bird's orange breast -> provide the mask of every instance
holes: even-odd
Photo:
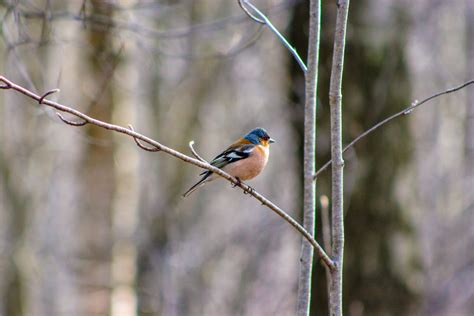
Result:
[[[248,158],[240,160],[225,166],[223,170],[233,176],[245,181],[253,178],[260,174],[266,165],[268,161],[269,151],[269,147],[257,145]]]

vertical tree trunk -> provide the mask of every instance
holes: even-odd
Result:
[[[467,103],[465,127],[465,154],[464,161],[466,181],[466,205],[469,205],[473,202],[472,197],[472,189],[474,185],[474,89],[467,89]],[[471,0],[466,0],[466,35],[467,63],[467,78],[474,78],[474,2]]]
[[[332,171],[332,249],[333,259],[336,265],[335,269],[331,271],[329,298],[329,306],[330,316],[342,315],[342,282],[344,241],[343,202],[343,171],[344,163],[342,153],[342,80],[344,61],[344,55],[347,21],[349,5],[349,0],[339,0],[337,4],[338,8],[337,13],[332,66],[330,82],[329,98],[331,119],[331,145]]]
[[[100,314],[109,314],[110,310],[111,291],[110,287],[111,277],[111,257],[113,196],[116,189],[116,180],[114,176],[114,151],[112,134],[108,131],[91,126],[84,127],[88,139],[101,141],[105,145],[89,142],[84,147],[79,179],[81,216],[78,223],[79,231],[83,234],[79,241],[79,251],[85,266],[79,277],[83,285],[80,289],[80,310],[76,313],[85,315]],[[94,84],[88,114],[104,121],[112,121],[112,115],[115,103],[114,98],[114,91],[115,87],[112,76],[119,62],[119,58],[113,48],[113,27],[106,27],[99,30],[89,28],[87,34],[87,43],[91,49],[86,51],[86,71],[80,80]],[[112,19],[114,12],[114,7],[111,3],[95,0],[88,3],[90,14],[99,15],[106,19]]]
[[[304,215],[303,223],[306,230],[314,236],[316,186],[313,177],[315,170],[316,117],[316,107],[317,93],[319,50],[320,26],[320,0],[312,0],[310,3],[310,18],[308,49],[308,69],[305,79],[305,102],[304,125]],[[309,315],[310,310],[313,257],[314,251],[312,246],[307,240],[303,240],[300,259],[301,263],[300,269],[297,304],[297,315]]]
[[[139,160],[137,148],[130,145],[129,140],[115,133],[114,138],[114,158],[116,162],[114,166],[115,184],[116,189],[113,196],[112,228],[114,240],[111,257],[112,272],[111,277],[111,287],[110,316],[131,316],[136,315],[137,307],[137,294],[135,289],[136,277],[137,248],[135,238],[139,214]],[[133,121],[137,122],[137,106],[129,106],[136,103],[145,103],[140,93],[132,99],[132,95],[121,89],[116,89],[115,94],[116,99],[113,111],[113,121],[125,124]],[[120,68],[121,73],[125,73],[127,77],[133,78],[141,69],[144,58],[142,50],[132,50],[126,57]],[[141,82],[137,80],[132,80],[127,85],[139,92]]]

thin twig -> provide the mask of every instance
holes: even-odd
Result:
[[[50,95],[55,93],[60,92],[60,89],[52,89],[43,94],[39,100],[38,99],[38,103],[41,105],[42,104],[44,99]]]
[[[76,122],[66,119],[61,113],[57,112],[56,113],[56,114],[60,120],[66,124],[73,126],[80,127],[78,126],[83,126],[87,124],[87,121],[84,120]],[[38,101],[39,104],[42,105],[45,98],[52,94],[59,92],[60,92],[60,89],[51,89],[43,94]]]
[[[244,0],[238,0],[238,3],[242,10],[252,19],[256,22],[264,25],[267,23],[265,21],[257,17],[250,12],[244,4]]]
[[[142,144],[139,141],[136,137],[133,137],[134,140],[137,146],[146,151],[152,152],[156,152],[160,151],[160,149],[156,147],[149,147]],[[134,129],[132,125],[130,123],[128,126],[131,131],[134,131]]]
[[[44,99],[41,104],[54,108],[59,111],[68,113],[82,119],[88,123],[109,130],[124,134],[148,144],[162,151],[183,161],[204,169],[208,170],[224,178],[247,192],[264,205],[276,213],[292,226],[312,244],[318,256],[325,265],[330,269],[334,269],[335,266],[331,258],[327,255],[323,249],[310,233],[309,233],[295,220],[282,209],[246,184],[231,176],[222,170],[207,163],[193,158],[160,143],[148,137],[127,128],[102,121],[91,117],[79,111],[56,102]],[[4,85],[0,86],[4,89],[11,89],[39,102],[41,96],[23,87],[16,84],[1,75],[0,80]]]
[[[58,112],[56,112],[57,116],[59,117],[61,121],[69,125],[77,127],[83,126],[87,124],[88,122],[85,120],[80,121],[76,122],[69,120],[65,118],[64,118],[62,114]],[[39,102],[41,104],[42,102],[43,101]]]
[[[12,87],[7,83],[3,81],[0,81],[4,83],[3,85],[0,85],[0,89],[11,89]]]
[[[87,13],[82,5],[78,12],[72,12],[65,10],[57,10],[51,12],[49,18],[50,22],[60,22],[64,20],[81,23],[83,27],[90,27],[101,30],[105,28],[113,27],[119,30],[127,31],[138,36],[145,37],[167,39],[177,39],[186,37],[198,32],[207,32],[220,29],[230,24],[239,24],[246,20],[241,14],[232,15],[213,20],[184,27],[174,28],[176,29],[159,30],[152,27],[148,27],[138,23],[131,22],[125,19],[113,18],[101,14]],[[18,8],[17,12],[21,16],[27,19],[43,19],[45,14],[41,11]],[[281,11],[291,6],[292,4],[283,3],[274,7],[277,10]]]
[[[238,0],[239,5],[243,10],[250,18],[258,23],[266,25],[277,37],[282,43],[290,52],[296,60],[302,70],[306,75],[307,67],[301,58],[296,50],[277,29],[267,17],[265,14],[264,14],[248,0]],[[250,7],[258,16],[258,17],[251,13],[246,7],[246,6]]]
[[[353,146],[359,141],[373,132],[382,126],[399,117],[410,114],[412,112],[418,107],[430,101],[443,95],[449,94],[460,90],[474,83],[474,78],[458,86],[436,93],[420,101],[415,100],[410,106],[390,116],[379,122],[358,136],[352,141],[344,147],[343,152],[344,153]],[[316,172],[314,176],[314,180],[316,180],[318,176],[330,166],[333,160],[329,160]]]
[[[192,153],[195,157],[196,158],[201,161],[204,162],[209,163],[197,153],[193,146],[194,145],[194,141],[190,141],[189,144],[188,143],[190,149]]]

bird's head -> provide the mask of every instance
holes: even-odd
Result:
[[[254,144],[257,145],[270,146],[268,145],[275,142],[275,140],[271,138],[268,134],[265,129],[261,128],[256,128],[254,129],[244,136],[245,139]]]

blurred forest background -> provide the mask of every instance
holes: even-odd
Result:
[[[301,238],[287,223],[227,182],[211,185],[183,200],[181,194],[195,181],[200,170],[164,154],[144,152],[130,138],[91,126],[76,128],[61,123],[52,111],[14,92],[3,90],[0,97],[0,315],[294,315]],[[188,154],[187,142],[195,139],[198,152],[209,160],[236,138],[255,126],[263,126],[276,140],[265,172],[249,184],[300,220],[302,211],[302,155],[304,76],[296,63],[269,30],[250,20],[234,1],[199,0],[193,1],[116,1],[2,0],[1,7],[0,74],[40,94],[55,87],[62,91],[50,97],[99,119],[125,126],[131,122],[137,131]],[[370,135],[346,154],[345,180],[346,236],[344,283],[345,315],[473,315],[474,303],[474,88],[439,98]],[[344,144],[380,120],[418,100],[474,77],[474,2],[470,0],[354,0],[350,7],[343,91]],[[334,32],[335,1],[323,1],[317,140],[318,167],[329,159],[328,85]],[[306,59],[308,28],[308,0],[256,0],[255,2]],[[324,269],[315,265],[312,315],[324,315],[327,310]],[[325,172],[317,179],[318,196],[330,194],[330,172]]]

